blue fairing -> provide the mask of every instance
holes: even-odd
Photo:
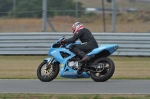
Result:
[[[75,44],[81,44],[81,42],[77,42],[77,41],[74,43],[69,44],[65,47],[68,48],[70,47],[70,45]]]
[[[78,74],[76,70],[74,70],[68,66],[67,67],[67,63],[64,67],[64,65],[61,66],[60,75],[61,77],[72,78],[78,78]],[[85,72],[84,72],[79,76],[82,76],[82,78],[90,78],[90,76]]]
[[[67,63],[66,65],[62,64],[60,64],[60,75],[61,77],[72,78],[78,78],[78,74],[76,70],[74,70],[68,66],[67,67]],[[90,78],[90,76],[85,72],[84,72],[79,76],[82,76],[84,78]],[[51,59],[52,58],[46,58],[43,60],[49,62]]]
[[[72,78],[78,78],[78,75],[77,70],[75,70],[69,67],[68,64],[68,60],[69,60],[75,56],[76,56],[73,52],[69,51],[69,48],[71,44],[69,44],[64,47],[57,46],[58,43],[55,43],[50,47],[48,55],[51,57],[53,57],[54,60],[51,62],[55,63],[53,62],[58,62],[60,66],[60,75],[61,77]],[[109,44],[105,45],[100,45],[100,46],[89,53],[86,55],[94,55],[99,53],[103,51],[104,50],[108,50],[110,54],[111,54],[116,51],[119,47],[118,45],[114,44]],[[79,76],[82,76],[84,78],[89,78],[90,76],[85,72],[84,72]],[[47,58],[45,59],[43,60],[48,62],[53,58]],[[80,42],[74,42],[76,43],[72,43],[75,44],[80,44]],[[62,56],[64,55],[65,52],[65,55],[67,54],[67,56],[66,56]],[[61,40],[60,38],[57,42]]]
[[[72,78],[78,78],[78,74],[76,70],[74,70],[67,65],[67,61],[73,57],[75,56],[75,54],[71,52],[67,49],[66,50],[67,47],[65,48],[55,48],[51,47],[49,51],[48,55],[54,58],[54,62],[55,61],[60,63],[61,70],[60,68],[60,75],[61,77]],[[62,52],[70,54],[71,55],[65,58],[63,58],[61,54],[59,53]],[[84,78],[89,78],[90,76],[85,72],[84,72],[80,75]],[[45,60],[49,62],[51,59],[52,58],[46,58]],[[68,47],[69,49],[69,46],[72,44],[67,45]],[[79,44],[77,41],[76,44]]]
[[[104,50],[108,50],[110,53],[111,54],[116,51],[119,47],[117,44],[103,44],[105,45],[100,45],[99,47],[94,49],[94,50],[87,54],[88,55],[93,55],[97,54],[102,51]]]
[[[54,48],[51,48],[49,52],[49,56],[51,56],[55,58],[55,60],[56,60],[61,63],[66,63],[67,60],[75,56],[75,54],[64,48],[56,48],[58,49]],[[63,58],[60,52],[62,52],[70,54],[70,56],[66,58]]]

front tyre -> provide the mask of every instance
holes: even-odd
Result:
[[[100,58],[94,61],[94,64],[98,66],[92,71],[90,73],[92,79],[97,82],[104,82],[111,78],[114,73],[115,69],[115,66],[113,62],[110,58],[104,57],[105,58]]]
[[[48,69],[47,66],[47,61],[43,61],[39,66],[37,70],[37,75],[38,79],[44,82],[49,82],[56,78],[59,72],[59,64],[58,63],[54,63],[53,65],[51,64]]]

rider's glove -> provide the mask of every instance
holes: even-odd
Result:
[[[64,41],[66,40],[64,38],[57,43],[61,44],[66,43]]]
[[[64,37],[61,41],[61,45],[63,43],[65,43],[65,39]]]

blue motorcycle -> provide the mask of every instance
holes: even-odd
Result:
[[[94,81],[99,82],[104,82],[111,78],[114,73],[115,69],[115,66],[113,61],[109,58],[107,57],[110,55],[118,49],[120,47],[116,44],[103,44],[99,46],[100,47],[94,49],[90,52],[87,52],[86,55],[91,58],[87,61],[83,63],[78,63],[79,57],[75,54],[73,52],[69,51],[69,46],[72,44],[62,44],[58,43],[64,38],[61,38],[53,44],[52,45],[49,50],[48,54],[50,57],[43,60],[43,61],[39,66],[37,70],[37,75],[38,79],[44,82],[48,82],[51,81],[56,78],[59,73],[61,77],[70,78],[89,78],[91,77]],[[80,42],[76,42],[73,44],[80,44]]]

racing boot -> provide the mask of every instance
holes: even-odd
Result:
[[[81,63],[85,63],[84,62],[89,60],[91,58],[89,57],[82,51],[80,51],[77,55],[82,59],[77,62]]]
[[[85,55],[80,61],[77,62],[81,63],[85,63],[84,62],[89,60],[91,58]]]
[[[82,51],[78,51],[78,53],[76,55],[81,59],[78,60],[78,67],[78,71],[77,71],[79,75],[82,74],[83,70],[82,69],[82,63],[79,62],[80,61],[82,60],[85,55],[86,54]]]
[[[78,67],[78,74],[82,74],[83,71],[82,64],[86,61],[90,59],[87,55],[86,57],[86,54],[82,51],[80,51],[80,53],[79,51],[77,55],[80,57],[81,60],[78,61],[79,66]]]

